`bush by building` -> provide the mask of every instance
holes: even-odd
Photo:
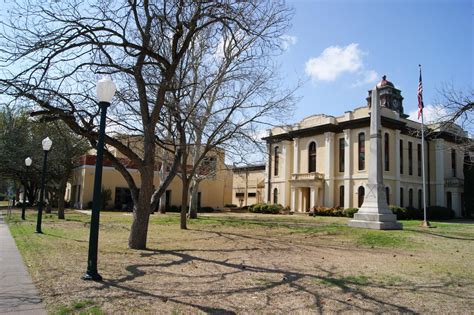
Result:
[[[261,204],[256,204],[248,207],[248,210],[253,213],[273,214],[278,214],[282,212],[283,208],[283,206],[279,204],[273,204],[259,203]]]

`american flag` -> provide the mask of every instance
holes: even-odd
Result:
[[[424,106],[423,102],[422,91],[423,93],[422,79],[421,68],[421,64],[420,67],[420,71],[418,89],[418,93],[417,91],[418,99],[418,118],[419,120],[421,116],[423,111]]]

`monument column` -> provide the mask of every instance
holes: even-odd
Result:
[[[368,182],[366,186],[365,198],[361,208],[354,216],[354,219],[349,222],[349,226],[382,230],[395,229],[402,229],[402,224],[396,221],[396,215],[392,213],[387,204],[385,193],[385,187],[383,183],[382,153],[381,118],[380,114],[379,93],[377,85],[372,91],[371,98],[370,129],[370,154],[368,170]]]

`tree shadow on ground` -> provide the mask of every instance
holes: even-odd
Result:
[[[140,253],[141,257],[152,259],[153,257],[162,258],[167,261],[153,263],[128,265],[125,269],[129,273],[121,278],[104,280],[100,290],[112,287],[128,293],[161,299],[164,302],[170,301],[180,305],[193,307],[205,312],[215,314],[234,314],[240,307],[231,303],[218,303],[206,301],[207,296],[219,296],[221,301],[228,301],[240,294],[263,294],[266,306],[276,312],[303,311],[308,309],[308,305],[295,306],[292,310],[285,308],[279,310],[272,302],[274,298],[272,290],[283,290],[287,295],[281,298],[292,298],[292,294],[307,294],[312,298],[314,311],[323,312],[328,301],[337,304],[337,311],[418,313],[413,308],[381,298],[377,292],[388,290],[388,296],[402,292],[414,292],[443,295],[450,298],[464,299],[445,290],[449,284],[428,284],[421,286],[411,283],[394,285],[368,279],[361,281],[357,278],[343,277],[335,271],[316,266],[309,272],[296,271],[291,268],[268,267],[252,263],[248,264],[233,262],[228,259],[211,258],[212,254],[222,253],[222,258],[233,252],[247,251],[252,252],[282,250],[273,246],[263,246],[261,247],[225,249],[181,249],[159,250],[149,249]],[[186,282],[188,285],[183,288],[172,288],[172,292],[159,294],[143,288],[136,280],[147,275],[158,277],[172,277],[178,283]],[[238,247],[242,239],[249,239],[261,241],[263,245],[274,244],[274,239],[233,233],[200,230],[234,242]],[[229,277],[246,277],[253,277],[257,280],[263,276],[264,281],[236,287],[228,284]],[[187,269],[191,264],[200,264],[207,273],[203,275],[187,275],[172,268],[179,266]],[[321,292],[329,288],[338,292],[329,295]],[[205,284],[213,284],[202,291],[199,286]]]

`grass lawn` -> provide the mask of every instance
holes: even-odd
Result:
[[[132,217],[127,213],[102,213],[99,247],[99,271],[104,278],[103,283],[87,282],[80,279],[86,269],[89,224],[90,216],[68,210],[65,220],[57,220],[54,215],[46,215],[43,221],[43,235],[34,234],[35,218],[33,211],[27,213],[28,221],[22,222],[17,211],[9,220],[9,226],[49,312],[56,314],[147,313],[183,314],[208,313],[228,314],[239,313],[317,313],[326,312],[453,313],[466,314],[474,310],[474,222],[434,222],[436,228],[426,229],[419,227],[417,221],[404,221],[404,231],[378,231],[348,228],[346,218],[236,214],[208,214],[190,222],[188,230],[179,230],[179,219],[176,214],[152,215],[148,236],[148,250],[131,250],[126,247]]]

